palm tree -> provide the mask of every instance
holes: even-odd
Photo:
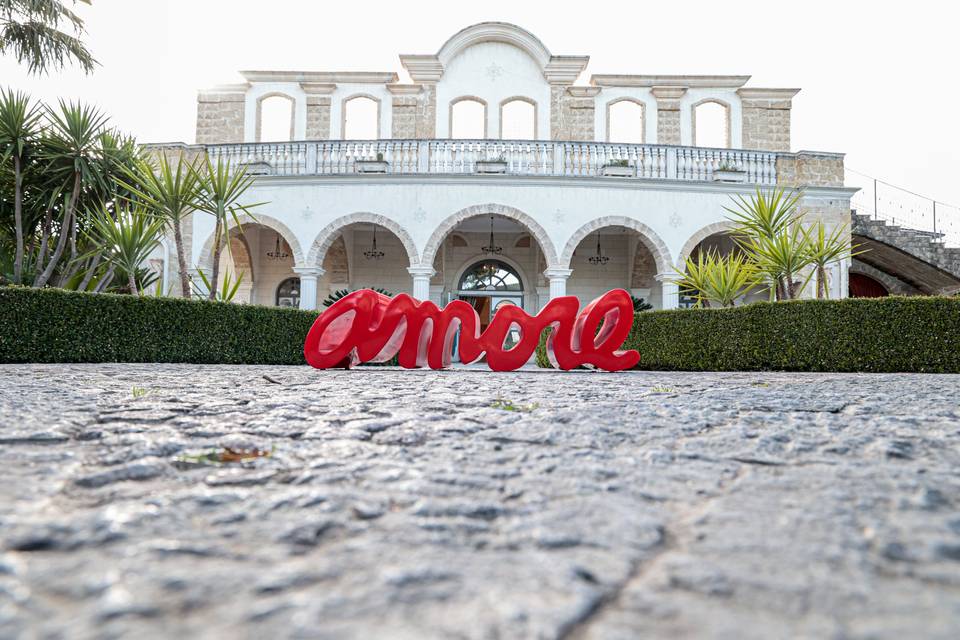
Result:
[[[694,292],[698,306],[709,307],[712,302],[724,307],[733,306],[735,302],[761,285],[761,276],[756,264],[741,252],[736,251],[726,256],[722,256],[712,250],[700,253],[696,262],[687,257],[685,272],[678,282],[681,288]]]
[[[846,223],[837,226],[832,233],[828,234],[822,221],[818,221],[815,225],[811,225],[804,233],[806,247],[810,264],[815,267],[817,299],[829,298],[827,269],[830,264],[840,262],[864,252],[864,250],[858,250],[860,245],[848,241],[848,227]]]
[[[180,282],[181,296],[189,299],[191,286],[188,274],[182,232],[182,223],[185,217],[200,205],[199,176],[194,164],[187,161],[183,155],[179,155],[174,168],[166,155],[161,152],[155,166],[145,159],[127,172],[128,181],[122,181],[123,186],[130,191],[132,195],[146,206],[157,216],[165,220],[167,228],[172,231],[176,249]]]
[[[783,187],[764,192],[758,187],[755,194],[747,198],[738,195],[734,201],[736,208],[724,207],[731,215],[730,219],[735,225],[732,234],[739,247],[771,282],[771,299],[792,299],[801,288],[794,278],[803,268],[810,265],[805,247],[804,235],[799,223],[801,215],[797,208],[802,195],[801,191],[787,192]]]
[[[66,2],[55,0],[0,0],[0,53],[10,53],[22,64],[26,64],[30,73],[45,73],[52,69],[62,68],[66,62],[73,60],[87,73],[91,73],[97,62],[78,36],[84,32],[84,21],[67,6]],[[91,0],[72,0],[71,5],[81,2],[89,5]],[[62,24],[67,25],[74,35],[60,28]]]
[[[37,266],[38,274],[32,286],[41,288],[48,283],[60,261],[68,239],[71,245],[70,262],[76,258],[77,222],[77,205],[82,191],[92,189],[103,189],[105,181],[103,175],[101,137],[108,119],[98,109],[78,103],[67,103],[61,100],[58,111],[48,107],[45,112],[49,123],[49,135],[43,139],[43,153],[47,162],[46,171],[49,177],[57,183],[49,202],[58,204],[49,206],[48,211],[52,211],[54,206],[62,209],[56,247],[45,267],[39,262]],[[41,241],[40,253],[43,260],[51,231],[50,226],[45,224]]]
[[[226,237],[231,221],[242,230],[240,214],[252,215],[249,210],[265,203],[244,204],[240,202],[248,188],[253,184],[254,178],[248,175],[244,167],[231,168],[230,164],[218,159],[215,166],[208,155],[205,160],[204,171],[198,173],[200,196],[197,209],[213,215],[215,220],[213,262],[209,283],[210,287],[208,296],[210,300],[216,300],[219,275],[219,263],[223,248],[226,243]]]
[[[154,217],[141,208],[119,208],[115,218],[108,209],[102,208],[91,213],[88,217],[91,228],[87,235],[95,247],[94,251],[103,255],[104,260],[113,269],[127,275],[129,292],[136,295],[138,291],[136,279],[138,269],[149,257],[150,253],[160,244],[159,238],[165,224],[164,219]]]
[[[13,284],[21,284],[24,255],[23,192],[23,181],[24,163],[37,137],[41,114],[40,108],[24,93],[5,89],[0,92],[0,163],[5,163],[8,159],[12,160],[14,176],[14,213],[16,246],[13,268]]]

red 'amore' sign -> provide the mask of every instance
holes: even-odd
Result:
[[[429,367],[439,369],[450,366],[455,336],[460,331],[458,350],[462,363],[474,362],[485,354],[489,368],[498,371],[514,370],[529,361],[537,346],[541,332],[547,327],[553,328],[547,342],[548,355],[555,367],[568,370],[584,364],[612,371],[630,368],[639,363],[640,355],[636,350],[618,351],[632,327],[633,305],[629,293],[617,288],[594,300],[577,315],[579,302],[575,296],[553,298],[534,318],[515,305],[502,306],[481,335],[479,315],[470,304],[462,300],[452,301],[441,310],[430,301],[419,302],[405,293],[391,298],[371,290],[359,290],[345,296],[320,315],[305,338],[304,353],[307,363],[316,368],[349,367],[362,362],[385,362],[397,355],[400,366],[407,368]],[[512,326],[520,327],[520,339],[513,347],[504,350],[504,341]]]

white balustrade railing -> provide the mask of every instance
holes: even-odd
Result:
[[[250,174],[284,176],[309,175],[342,175],[373,171],[394,174],[478,174],[478,162],[487,161],[485,172],[490,172],[489,161],[499,161],[505,164],[504,173],[516,175],[571,176],[601,176],[611,172],[610,167],[629,167],[629,172],[637,178],[694,181],[713,181],[718,171],[732,172],[732,180],[755,184],[776,184],[776,153],[771,152],[653,145],[582,142],[429,139],[425,140],[368,140],[206,145],[206,150],[213,160],[222,159],[233,166],[244,166]]]

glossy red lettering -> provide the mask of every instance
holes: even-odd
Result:
[[[517,306],[509,305],[500,308],[487,328],[481,334],[479,316],[471,305],[461,300],[451,302],[442,310],[430,301],[419,302],[406,294],[389,297],[371,290],[360,290],[343,297],[320,315],[305,338],[304,353],[307,363],[316,368],[347,368],[363,362],[386,362],[396,355],[401,367],[442,369],[450,365],[456,335],[459,330],[458,352],[462,363],[475,362],[485,355],[488,366],[495,371],[513,371],[529,361],[545,328],[552,327],[547,343],[548,356],[555,367],[568,370],[583,365],[614,371],[631,368],[639,362],[640,356],[636,350],[619,351],[633,323],[633,301],[625,290],[615,289],[589,303],[578,315],[579,303],[575,296],[554,298],[533,318]],[[503,348],[506,337],[513,327],[519,327],[520,340],[508,349]]]

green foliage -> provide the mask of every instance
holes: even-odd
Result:
[[[696,306],[709,307],[713,303],[722,307],[733,306],[736,301],[761,285],[760,271],[756,264],[739,251],[726,256],[721,256],[713,250],[698,253],[696,262],[691,258],[687,258],[686,267],[678,283],[681,290],[697,299]]]
[[[97,62],[78,36],[84,32],[84,21],[67,6],[67,2],[60,0],[0,0],[0,54],[10,53],[20,64],[26,64],[30,73],[43,73],[61,68],[69,61],[75,62],[87,73],[92,72]],[[71,4],[78,2],[90,5],[90,0],[75,0]],[[62,29],[62,25],[70,31]]]
[[[353,292],[353,290],[347,289],[342,289],[334,291],[323,300],[322,305],[324,308],[329,307],[342,298]],[[370,289],[381,294],[392,297],[393,294],[381,288],[374,287]]]
[[[960,299],[948,297],[890,297],[870,299],[801,300],[779,303],[757,303],[725,309],[683,309],[636,314],[632,330],[622,348],[639,350],[641,356],[639,369],[685,371],[761,371],[765,370],[839,372],[915,372],[960,373]],[[547,367],[544,331],[537,353],[538,366]]]
[[[0,287],[0,363],[45,362],[160,362],[250,364],[304,364],[302,350],[306,334],[318,313],[292,309],[146,296],[80,293],[48,288]]]
[[[159,239],[165,220],[156,218],[138,208],[119,209],[115,216],[104,208],[89,215],[90,229],[87,233],[87,237],[95,247],[93,254],[101,254],[105,262],[127,276],[130,293],[138,293],[135,276],[140,265],[146,261],[152,251],[160,244]]]
[[[234,299],[245,274],[241,271],[235,279],[228,270],[223,277],[223,281],[220,286],[216,291],[214,299],[221,302],[230,302]],[[202,286],[195,282],[191,282],[195,296],[199,298],[209,298],[209,293],[212,288],[212,283],[202,269],[197,270],[202,282]]]
[[[643,298],[639,298],[631,295],[631,298],[633,305],[634,312],[636,313],[653,309],[653,305],[646,302]]]

